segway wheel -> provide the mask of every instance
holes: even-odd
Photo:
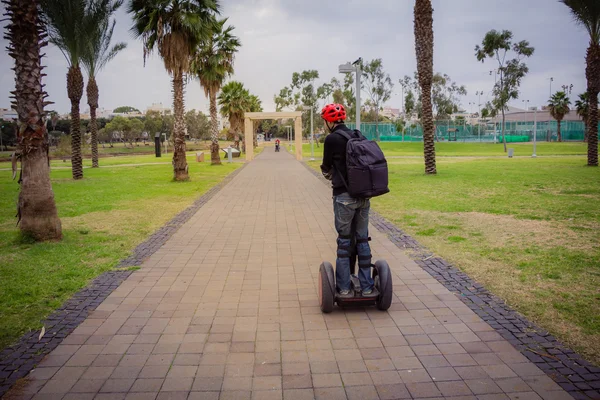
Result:
[[[376,287],[380,293],[376,301],[376,307],[380,310],[385,311],[389,309],[392,303],[393,289],[392,278],[388,263],[384,260],[378,260],[374,265],[374,269],[373,274]]]
[[[335,283],[334,270],[332,265],[328,262],[323,262],[320,267],[319,276],[319,283],[318,287],[319,293],[319,302],[322,312],[327,313],[332,312],[334,306],[335,294]]]

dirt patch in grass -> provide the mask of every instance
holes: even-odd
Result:
[[[481,283],[531,320],[548,330],[596,364],[600,364],[600,269],[600,241],[597,236],[600,229],[594,221],[587,221],[585,229],[573,229],[573,221],[554,221],[519,219],[509,215],[500,215],[477,212],[462,212],[448,213],[429,211],[411,211],[409,215],[405,215],[397,223],[435,253],[440,255]]]
[[[587,240],[582,238],[582,233],[580,229],[572,229],[571,221],[553,221],[522,219],[509,215],[490,214],[481,212],[447,213],[428,211],[415,211],[420,217],[423,229],[429,231],[434,230],[438,227],[445,229],[459,227],[470,235],[478,236],[491,247],[500,247],[508,245],[515,246],[537,246],[545,248],[553,248],[558,246],[575,250],[592,250],[598,247],[598,243],[594,243],[591,237]],[[590,222],[583,227],[591,234],[596,229],[600,230],[600,225]],[[430,234],[422,236],[433,236]]]
[[[83,231],[108,232],[114,235],[128,235],[134,233],[138,233],[142,236],[153,232],[162,226],[188,205],[191,201],[186,198],[180,198],[171,197],[162,199],[140,200],[133,202],[129,202],[118,205],[116,210],[92,212],[80,216],[61,219],[64,229]],[[132,226],[138,226],[138,229],[133,233],[131,229]],[[160,204],[160,212],[157,212],[157,204]],[[146,223],[140,226],[140,218]]]

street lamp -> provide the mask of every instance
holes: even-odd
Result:
[[[313,120],[313,107],[307,106],[303,106],[303,110],[307,111],[310,110],[310,125],[311,155],[311,161],[315,161],[314,154],[314,141]]]
[[[536,150],[536,145],[537,125],[537,107],[528,107],[529,112],[530,111],[534,111],[534,119],[533,140],[533,151],[532,158],[536,158],[537,157]],[[521,100],[528,105],[530,101],[528,100]]]
[[[478,97],[478,140],[481,142],[480,130],[481,124],[480,125],[481,113],[481,96],[485,93],[482,91],[477,91],[476,94]]]
[[[551,77],[549,78],[550,82],[550,99],[552,96],[552,83],[554,79],[555,78]]]
[[[361,101],[360,97],[361,93],[361,69],[360,64],[363,58],[359,58],[352,64],[348,63],[339,65],[339,73],[356,73],[356,129],[360,130],[360,119]]]

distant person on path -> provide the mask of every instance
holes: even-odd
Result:
[[[324,142],[324,152],[321,170],[326,179],[332,181],[333,195],[333,206],[337,233],[336,286],[341,298],[353,298],[354,294],[351,285],[350,259],[353,233],[355,235],[359,270],[358,275],[360,282],[363,297],[377,297],[379,293],[375,287],[371,274],[371,250],[369,244],[368,230],[370,203],[368,198],[354,198],[349,195],[346,186],[348,179],[346,163],[346,146],[349,140],[338,132],[343,131],[352,137],[356,137],[356,133],[344,124],[347,116],[344,107],[339,104],[329,104],[322,109],[321,116],[329,133]]]

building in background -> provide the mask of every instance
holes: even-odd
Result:
[[[401,113],[399,109],[388,107],[383,107],[382,112],[381,110],[380,115],[388,118],[393,121],[399,118]]]
[[[171,108],[169,107],[164,107],[162,103],[152,103],[152,105],[148,107],[147,106],[146,112],[151,111],[157,111],[162,114],[171,114],[172,112]]]
[[[0,119],[7,120],[11,120],[15,119],[15,121],[18,117],[17,113],[15,110],[6,108],[0,108]]]

